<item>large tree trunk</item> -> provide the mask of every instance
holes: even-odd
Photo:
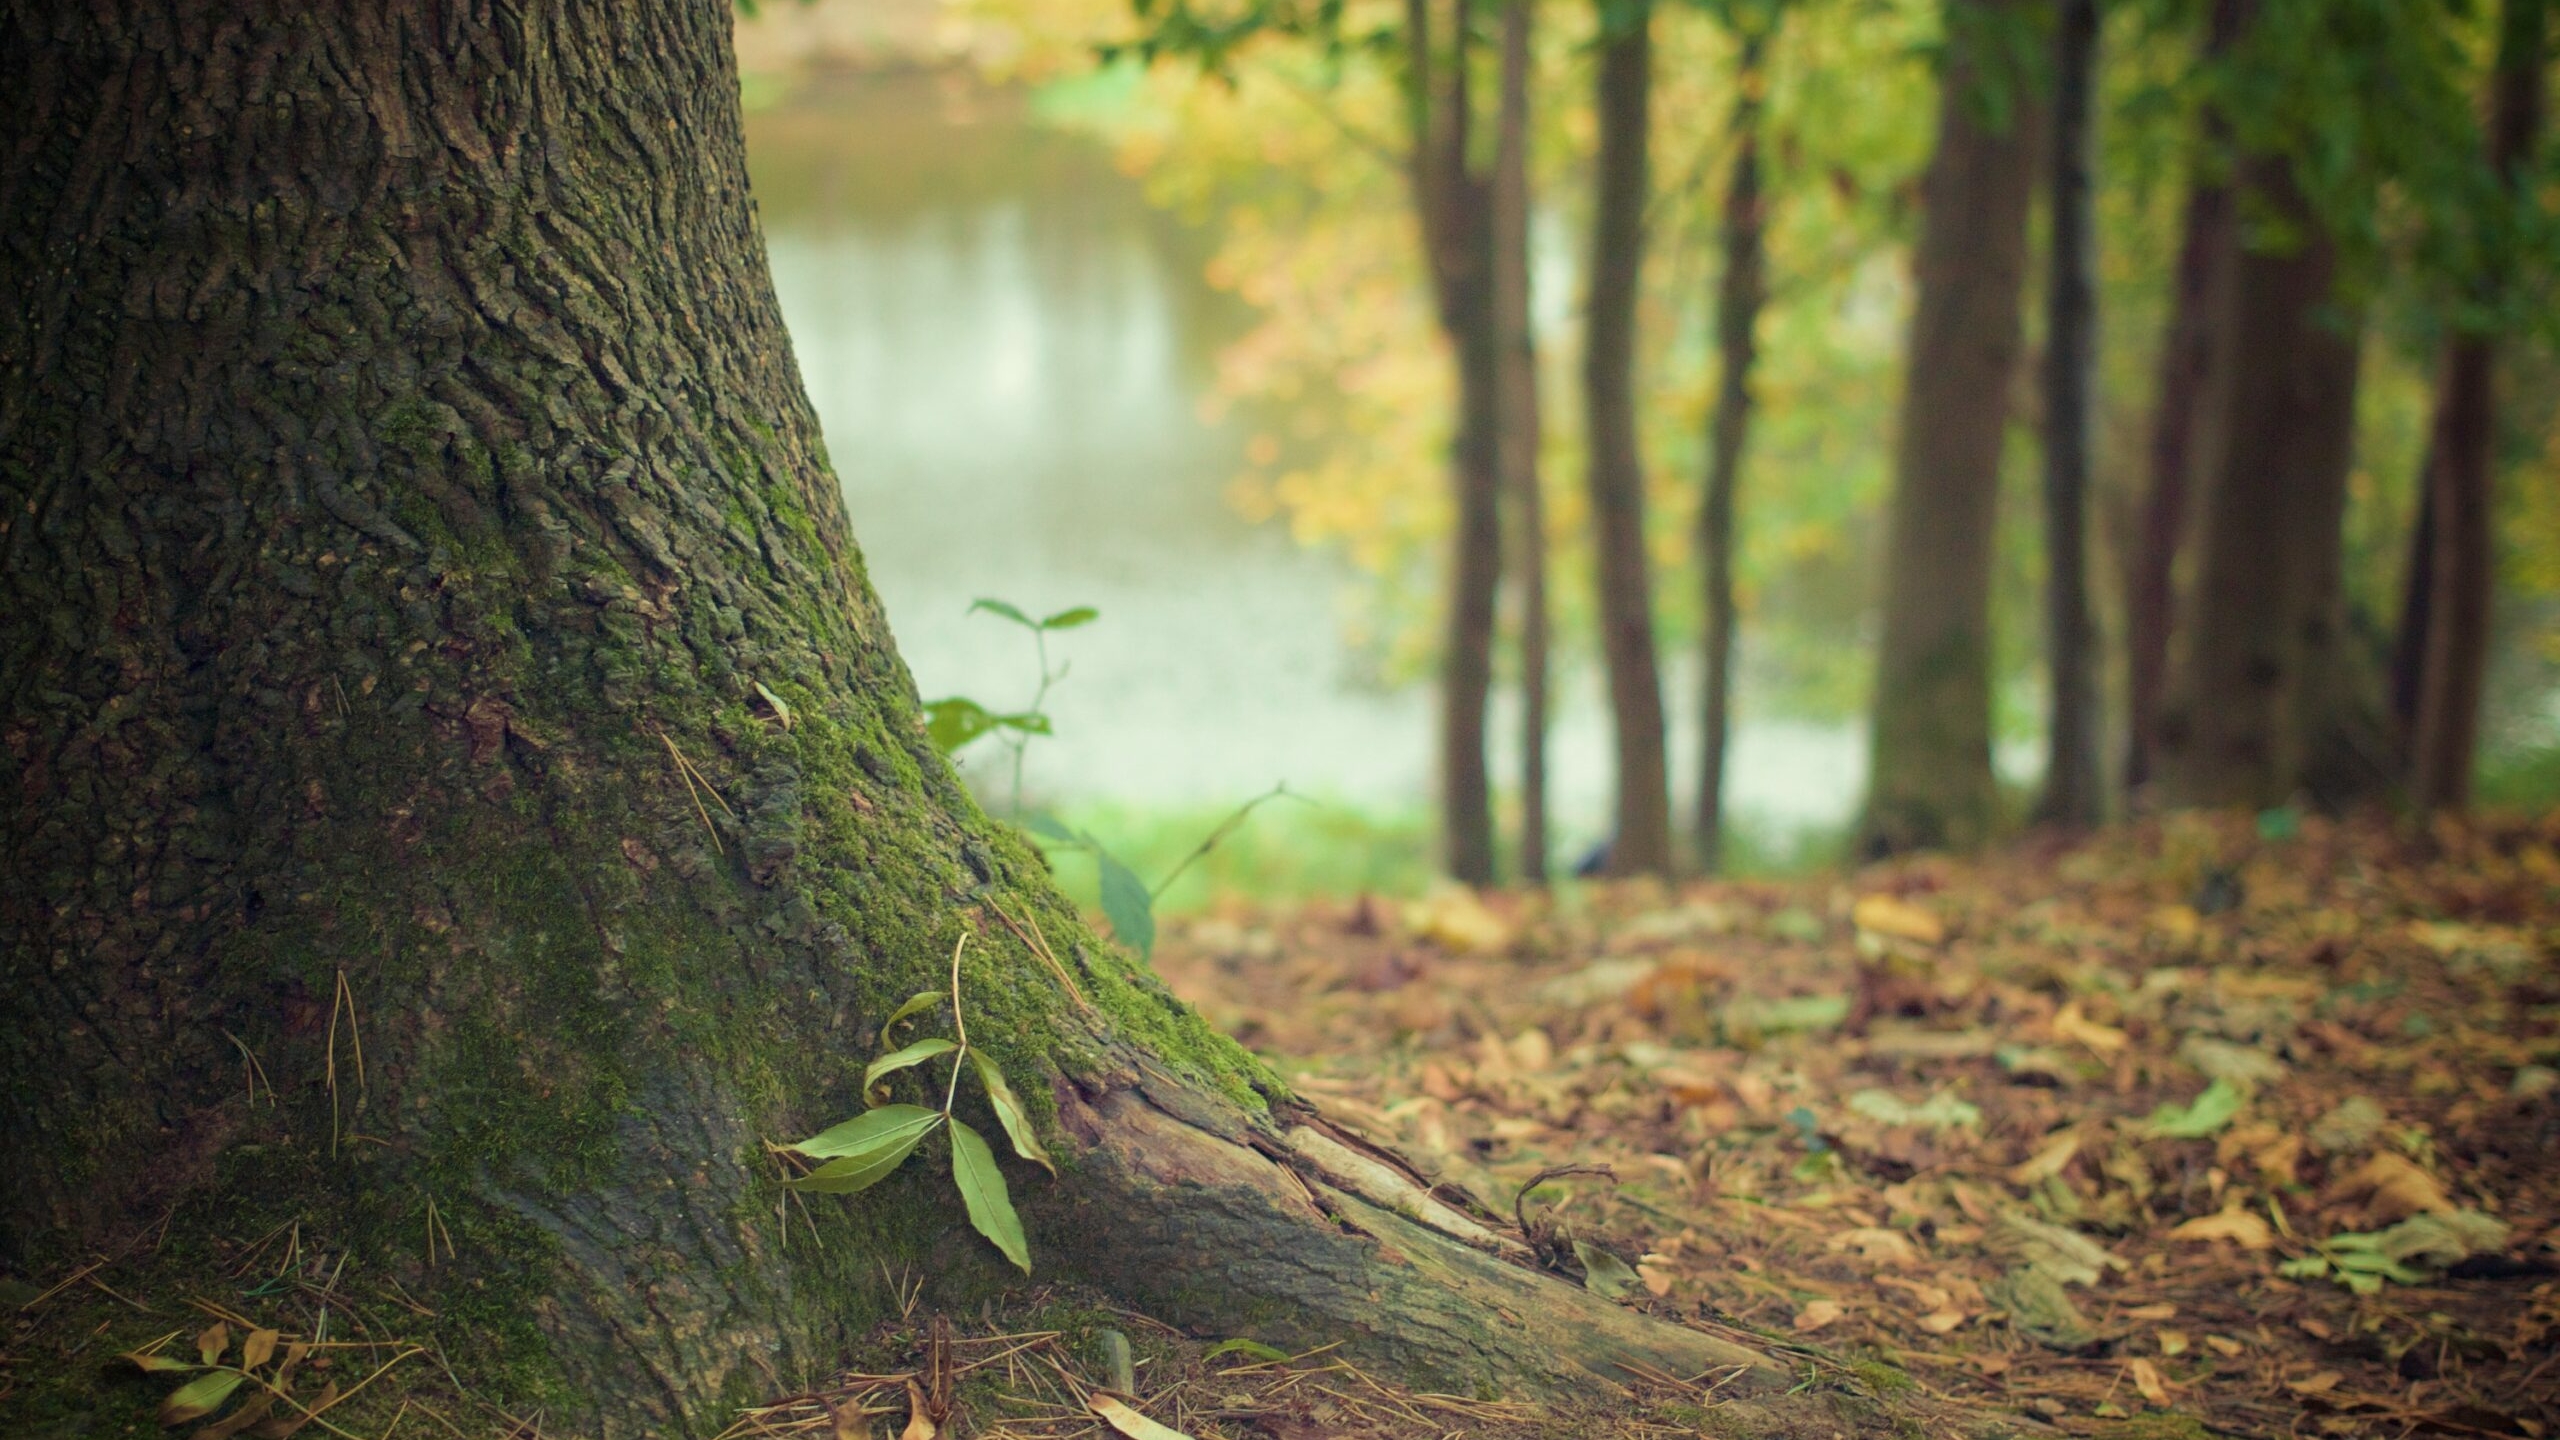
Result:
[[[1583,370],[1597,596],[1614,731],[1616,770],[1614,829],[1607,862],[1610,874],[1668,874],[1672,865],[1664,711],[1654,639],[1634,373],[1645,208],[1649,193],[1650,0],[1603,7],[1595,101],[1599,132]]]
[[[1765,297],[1765,218],[1760,171],[1760,135],[1767,29],[1752,23],[1741,31],[1736,96],[1730,124],[1736,147],[1723,204],[1723,270],[1716,300],[1719,388],[1710,424],[1708,462],[1699,517],[1699,544],[1705,565],[1701,769],[1695,844],[1700,868],[1710,874],[1720,868],[1735,618],[1733,543],[1735,503],[1752,405],[1751,377],[1756,358],[1755,329]]]
[[[2093,117],[2101,23],[2097,0],[2059,0],[2056,29],[2050,167],[2051,239],[2044,366],[2044,487],[2047,566],[2047,656],[2050,685],[2047,771],[2035,814],[2042,822],[2077,829],[2095,825],[2102,816],[2096,643],[2087,587],[2087,498],[2091,461],[2097,314]]]
[[[1542,431],[1537,354],[1531,305],[1530,196],[1528,177],[1529,76],[1534,15],[1529,0],[1505,0],[1503,7],[1497,133],[1490,189],[1495,325],[1501,344],[1499,455],[1502,489],[1511,499],[1519,623],[1521,709],[1520,880],[1541,887],[1549,879],[1546,756],[1549,699],[1550,637],[1545,517],[1539,459]]]
[[[1406,12],[1412,138],[1412,190],[1441,326],[1455,357],[1457,405],[1450,459],[1454,517],[1441,694],[1440,757],[1443,863],[1451,877],[1475,886],[1493,883],[1495,872],[1486,733],[1502,562],[1501,517],[1502,342],[1494,302],[1491,198],[1485,177],[1471,167],[1470,28],[1463,5],[1452,7],[1446,52],[1441,53],[1430,0],[1410,0]]]
[[[2228,130],[2216,112],[2208,111],[2191,171],[2173,282],[2172,314],[2160,349],[2157,393],[2148,450],[2149,484],[2142,500],[2138,535],[2127,573],[2127,717],[2123,785],[2129,793],[2139,792],[2152,780],[2160,711],[2165,695],[2175,614],[2175,564],[2188,524],[2192,478],[2212,423],[2207,413],[2219,340],[2219,287],[2235,244],[2232,193],[2221,173]],[[2215,0],[2202,55],[2207,63],[2228,52],[2240,26],[2239,0]]]
[[[1616,1308],[1513,1262],[1514,1247],[1332,1141],[1265,1071],[1127,959],[1087,940],[1035,852],[980,812],[921,733],[912,688],[867,585],[776,311],[747,192],[726,0],[247,8],[218,0],[116,9],[17,5],[0,18],[0,281],[0,689],[0,737],[18,777],[0,831],[1,1262],[25,1272],[166,1224],[166,1262],[287,1221],[346,1256],[337,1285],[360,1298],[399,1284],[435,1313],[413,1323],[492,1397],[545,1406],[555,1432],[709,1434],[734,1403],[835,1363],[842,1339],[895,1309],[883,1272],[907,1261],[958,1295],[1003,1278],[926,1159],[852,1201],[809,1197],[822,1244],[786,1243],[769,1141],[803,1135],[859,1110],[860,1066],[891,1009],[958,970],[970,1037],[1016,1079],[1063,1164],[1055,1184],[1017,1172],[1043,1274],[1084,1275],[1176,1319],[1286,1343],[1334,1340],[1452,1388],[1552,1392],[1604,1387],[1616,1357],[1686,1374],[1753,1354]],[[418,1249],[430,1200],[455,1243],[440,1264]],[[273,1092],[243,1097],[244,1053]]]
[[[2303,199],[2284,161],[2260,156],[2242,163],[2240,189],[2284,222],[2295,242],[2289,250],[2245,249],[2232,261],[2214,428],[2197,522],[2196,571],[2170,699],[2159,728],[2158,782],[2172,804],[2264,806],[2282,803],[2339,765],[2335,752],[2354,685],[2342,654],[2341,528],[2351,459],[2358,360],[2358,331],[2337,317],[2335,244]]]
[[[2496,337],[2485,330],[2457,334],[2448,346],[2440,374],[2422,502],[2430,523],[2418,527],[2431,559],[2422,572],[2427,599],[2419,608],[2425,629],[2417,682],[2411,775],[2414,802],[2423,809],[2460,808],[2468,803],[2487,660],[2496,557],[2493,531]],[[2505,195],[2521,202],[2542,113],[2545,0],[2506,0],[2490,104],[2488,159]],[[2502,298],[2508,267],[2493,257],[2493,270],[2477,278],[2480,293],[2493,304]]]
[[[2021,301],[2033,176],[2033,127],[2020,109],[2028,78],[1984,74],[1999,59],[1991,39],[2023,0],[1949,0],[1950,61],[1942,86],[1938,140],[1922,189],[1922,226],[1914,261],[1918,294],[1911,334],[1887,543],[1882,642],[1873,705],[1872,774],[1860,849],[1868,853],[1979,841],[1996,823],[1998,800],[1990,753],[1989,590],[1999,464],[2021,339]],[[2004,111],[1988,100],[1993,93],[2009,99]]]

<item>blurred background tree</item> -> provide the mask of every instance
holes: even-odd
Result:
[[[1195,417],[1182,456],[1133,457],[1074,489],[1091,511],[1150,488],[1223,507],[1145,545],[1115,529],[1120,569],[1010,573],[1128,590],[1024,597],[1103,604],[1078,713],[1062,709],[1043,796],[1170,849],[1192,816],[1281,779],[1329,798],[1325,833],[1240,840],[1206,883],[1314,884],[1301,862],[1380,884],[1543,876],[1549,856],[1637,870],[1816,857],[1858,832],[1876,848],[1980,839],[2044,813],[2079,824],[2161,803],[2542,800],[2559,777],[2552,706],[2560,535],[2547,296],[2553,267],[2540,5],[2462,7],[2377,0],[2118,0],[2080,12],[2043,0],[1804,0],[1786,5],[1459,0],[998,0],[858,6],[823,0],[744,21],[758,181],[776,235],[880,204],[860,94],[902,85],[929,99],[894,169],[991,145],[1117,171],[1076,186],[1075,214],[1141,195],[1149,283],[1179,297]],[[1231,707],[1239,674],[1145,680],[1136,658],[1183,654],[1193,629],[1217,631],[1195,669],[1244,664],[1279,690]],[[966,678],[995,663],[900,615],[918,669]],[[975,214],[1014,206],[1038,246],[1060,223],[1019,172]],[[2055,133],[2081,96],[2082,224]],[[917,606],[959,597],[958,544],[916,588]],[[1932,292],[1973,304],[1957,338],[1932,340]],[[833,171],[834,201],[775,178],[799,163]],[[1683,845],[1669,845],[1669,794],[1698,797]],[[1032,287],[1033,309],[1067,303],[1072,283]],[[1180,758],[1155,727],[1191,716]],[[824,409],[827,358],[802,346]],[[842,464],[863,515],[863,457]],[[1623,164],[1639,113],[1647,163]],[[1226,561],[1193,569],[1212,528]]]

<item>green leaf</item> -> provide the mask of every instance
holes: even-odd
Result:
[[[919,1138],[941,1119],[941,1112],[907,1104],[895,1104],[875,1108],[854,1119],[835,1126],[818,1135],[784,1148],[815,1158],[852,1157],[871,1153],[899,1143]]]
[[[1587,1289],[1608,1299],[1619,1299],[1631,1293],[1639,1283],[1639,1277],[1631,1266],[1612,1252],[1577,1239],[1573,1243],[1573,1249],[1584,1270],[1584,1283]]]
[[[1932,1130],[1944,1128],[1978,1126],[1983,1118],[1980,1109],[1947,1091],[1938,1092],[1917,1106],[1885,1090],[1870,1088],[1853,1093],[1847,1100],[1848,1109],[1888,1125],[1909,1125]]]
[[[1069,844],[1080,843],[1081,837],[1050,813],[1035,811],[1026,816],[1023,821],[1025,828],[1038,838],[1058,843]]]
[[[795,716],[790,706],[760,681],[754,681],[753,687],[775,712],[777,718],[785,731],[791,730],[795,722]]]
[[[1090,605],[1073,607],[1053,614],[1038,622],[1038,628],[1051,631],[1071,629],[1089,623],[1098,618],[1099,611]]]
[[[953,1052],[959,1048],[955,1042],[940,1036],[918,1040],[874,1060],[866,1069],[862,1088],[867,1095],[882,1077],[923,1063],[938,1056]]]
[[[967,613],[975,613],[982,610],[999,615],[1027,628],[1034,629],[1042,628],[1019,608],[1003,600],[991,598],[979,598],[973,602]]]
[[[900,1023],[932,1008],[943,1000],[943,993],[939,991],[926,991],[913,995],[899,1006],[883,1023],[880,1033],[881,1043],[886,1044],[891,1030]]]
[[[1100,901],[1106,917],[1121,943],[1138,953],[1142,959],[1150,959],[1155,932],[1151,893],[1139,878],[1111,854],[1097,846],[1093,847],[1100,869]]]
[[[2204,1138],[2218,1133],[2229,1125],[2245,1104],[2248,1091],[2226,1079],[2216,1079],[2190,1106],[2164,1105],[2156,1110],[2146,1123],[2145,1132],[2149,1137],[2184,1139]]]
[[[1217,1343],[1203,1352],[1202,1361],[1214,1360],[1230,1354],[1242,1354],[1258,1362],[1269,1363],[1286,1362],[1290,1355],[1276,1347],[1247,1338],[1232,1338]]]
[[[997,719],[976,702],[963,697],[947,697],[924,704],[929,742],[942,754],[952,754],[996,727]]]
[[[1025,1236],[992,1150],[978,1133],[956,1118],[950,1121],[954,1177],[972,1225],[1027,1275],[1032,1271]]]
[[[129,1360],[147,1373],[195,1371],[203,1366],[164,1353],[145,1353],[126,1352],[122,1358]]]
[[[895,1106],[869,1112],[875,1116],[887,1110],[919,1111],[924,1119],[895,1129],[886,1142],[844,1155],[805,1175],[785,1182],[787,1188],[812,1193],[853,1194],[868,1188],[895,1171],[944,1118],[941,1113],[910,1106]]]
[[[158,1416],[160,1425],[173,1427],[204,1418],[218,1410],[247,1377],[239,1371],[223,1370],[204,1374],[171,1394],[159,1405]]]
[[[1055,1176],[1055,1167],[1040,1141],[1025,1107],[993,1060],[985,1052],[973,1050],[970,1057],[986,1089],[993,1107],[1018,1156],[1041,1166]]]

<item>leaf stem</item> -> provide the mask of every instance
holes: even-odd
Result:
[[[961,1073],[967,1062],[968,1046],[960,989],[960,964],[962,955],[971,933],[964,928],[954,949],[951,962],[950,994],[958,1046],[952,1055],[953,1068],[942,1112],[945,1117],[949,1117],[956,1102],[956,1094]]]

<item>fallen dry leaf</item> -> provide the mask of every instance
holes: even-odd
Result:
[[[2232,1241],[2247,1250],[2258,1251],[2271,1248],[2275,1240],[2274,1231],[2267,1221],[2253,1212],[2234,1206],[2213,1214],[2189,1220],[2171,1229],[2167,1238],[2189,1242]]]
[[[2393,1221],[2424,1213],[2450,1213],[2460,1208],[2437,1179],[2404,1155],[2378,1151],[2356,1170],[2333,1184],[2321,1199],[2324,1207],[2361,1201],[2374,1219]]]
[[[1946,926],[1935,914],[1917,905],[1890,896],[1870,895],[1856,900],[1851,911],[1852,924],[1861,930],[1926,946],[1938,946],[1945,938]]]
[[[1096,1392],[1088,1399],[1088,1408],[1122,1435],[1134,1440],[1192,1440],[1189,1436],[1153,1420],[1118,1398],[1104,1392]]]
[[[2102,1056],[2110,1056],[2124,1049],[2130,1040],[2128,1032],[2087,1018],[2078,1000],[2064,1004],[2053,1017],[2050,1029],[2055,1040],[2080,1044]]]
[[[1791,1321],[1792,1328],[1799,1333],[1811,1334],[1837,1321],[1846,1313],[1844,1307],[1837,1302],[1828,1299],[1809,1302],[1798,1311]]]
[[[2129,1361],[2126,1368],[2136,1388],[2146,1401],[2156,1408],[2168,1408],[2171,1403],[2169,1387],[2155,1364],[2147,1359],[2137,1357]]]

